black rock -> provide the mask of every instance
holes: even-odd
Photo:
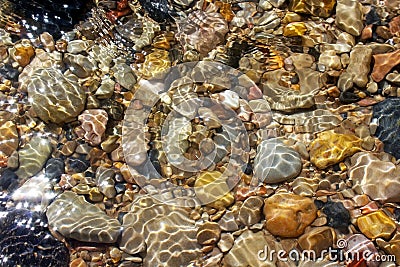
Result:
[[[122,104],[112,99],[108,99],[103,101],[102,100],[100,108],[104,109],[107,113],[109,117],[110,118],[114,120],[119,121],[123,119],[125,110],[125,106]]]
[[[375,134],[384,144],[384,150],[394,156],[398,159],[400,159],[400,98],[389,98],[373,106],[373,118],[378,119],[378,126]]]
[[[14,19],[14,22],[22,26],[24,30],[21,33],[21,37],[29,37],[29,33],[35,36],[47,31],[57,40],[61,36],[61,32],[71,31],[76,24],[88,17],[88,12],[93,5],[93,1],[69,0],[58,1],[48,0],[32,0],[28,1],[12,0],[8,0],[7,10],[2,10],[2,12],[10,16]]]
[[[139,0],[139,2],[149,15],[151,18],[158,22],[162,22],[173,19],[171,15],[175,15],[175,11],[169,6],[169,4],[167,0]]]
[[[366,25],[374,24],[379,25],[381,24],[381,19],[376,10],[374,6],[371,6],[371,8],[369,12],[367,14],[365,18],[366,22]]]
[[[67,163],[67,167],[70,172],[81,173],[81,172],[85,172],[88,167],[90,166],[90,162],[86,160],[78,158],[68,158]]]
[[[344,104],[349,104],[357,102],[360,100],[360,97],[357,95],[355,93],[346,91],[347,92],[341,92],[339,98],[340,101]]]
[[[6,79],[12,80],[16,80],[19,74],[18,70],[14,68],[9,64],[2,64],[0,67],[0,76]]]
[[[0,221],[0,266],[4,267],[25,266],[49,266],[59,267],[68,266],[69,260],[69,252],[63,243],[53,237],[47,228],[47,222],[46,217],[42,214],[22,209],[16,209],[7,212],[7,216]]]
[[[328,225],[334,228],[342,230],[347,230],[347,228],[350,224],[351,217],[349,212],[344,206],[341,202],[336,202],[328,201],[324,206],[322,210],[326,215],[328,220]]]
[[[45,172],[46,176],[50,179],[52,180],[56,180],[58,182],[61,176],[64,172],[65,165],[63,160],[59,158],[50,158],[46,163]]]
[[[5,169],[0,175],[0,189],[4,190],[8,190],[8,189],[12,183],[13,184],[16,181],[18,181],[18,176],[12,171],[8,169]]]

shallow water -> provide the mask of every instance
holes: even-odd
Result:
[[[0,246],[0,266],[356,266],[400,266],[398,222],[400,218],[399,116],[400,2],[396,0],[376,1],[329,0],[211,1],[194,0],[132,1],[17,1],[0,0]]]

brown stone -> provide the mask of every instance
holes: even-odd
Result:
[[[264,209],[264,213],[266,220],[266,229],[274,235],[285,237],[297,237],[304,233],[305,228],[313,222],[317,215],[317,209],[312,199],[289,193],[278,193],[265,200]]]
[[[217,243],[220,238],[221,234],[221,230],[218,224],[219,223],[211,222],[207,222],[202,225],[199,228],[197,232],[197,240],[199,244],[204,245],[209,245]]]
[[[298,242],[302,250],[315,251],[315,256],[319,256],[323,250],[327,249],[333,245],[335,240],[335,233],[334,229],[330,227],[325,226],[323,227],[319,227],[315,228],[305,233],[299,238]]]
[[[394,17],[389,24],[389,27],[390,31],[393,35],[397,35],[398,36],[400,32],[400,16],[396,16],[398,17]]]
[[[71,267],[86,267],[87,265],[85,261],[81,258],[77,258],[73,260],[72,260],[69,265]]]
[[[357,220],[357,225],[361,232],[369,238],[374,239],[381,237],[381,238],[388,239],[393,233],[396,229],[396,225],[394,221],[387,215],[381,210],[376,211],[360,217]]]
[[[373,69],[371,76],[372,77],[374,81],[379,82],[384,79],[384,78],[388,72],[389,73],[392,68],[399,64],[400,64],[400,49],[390,53],[380,54],[373,55],[374,61],[375,61]]]

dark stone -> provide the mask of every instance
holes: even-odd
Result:
[[[365,18],[366,22],[366,25],[374,24],[379,25],[381,24],[381,19],[376,11],[375,7],[373,6],[371,6],[371,8],[369,12],[367,14]]]
[[[115,187],[117,194],[124,192],[126,189],[125,184],[123,183],[117,183],[115,186]]]
[[[125,106],[123,104],[116,101],[112,99],[108,99],[101,102],[101,106],[100,108],[104,109],[107,113],[109,117],[110,118],[114,120],[119,121],[123,119],[125,110]]]
[[[63,160],[59,158],[51,158],[47,161],[45,169],[45,173],[48,178],[52,180],[56,180],[58,182],[61,176],[64,172],[65,165]]]
[[[9,64],[2,64],[0,67],[0,76],[6,79],[12,80],[16,80],[19,74],[18,70],[14,68]]]
[[[169,5],[168,1],[166,0],[139,0],[139,2],[143,8],[144,8],[151,18],[158,22],[163,22],[168,20],[172,20],[172,16],[170,15],[174,15],[176,13]]]
[[[1,173],[0,178],[0,188],[3,190],[7,190],[14,181],[18,181],[18,176],[12,171],[8,169],[6,169]]]
[[[319,200],[314,200],[314,203],[317,208],[317,209],[321,209],[325,204],[323,201]]]
[[[375,134],[384,144],[384,150],[394,156],[398,159],[400,159],[400,98],[389,98],[373,106],[373,118],[378,119],[378,126]]]
[[[64,32],[71,31],[78,22],[85,19],[88,15],[88,12],[93,5],[93,1],[67,0],[60,1],[46,0],[33,0],[27,1],[13,0],[9,0],[10,6],[7,13],[15,20],[15,22],[23,26],[23,29],[20,34],[20,37],[28,37],[29,33],[37,36],[44,32],[49,32],[54,38],[56,40],[60,38],[63,31]]]
[[[339,100],[344,104],[349,104],[357,102],[360,100],[360,97],[354,93],[353,92],[345,91],[340,93]]]
[[[328,220],[328,225],[336,229],[343,230],[347,230],[347,228],[350,224],[351,217],[349,211],[344,207],[343,203],[339,202],[336,202],[328,201],[324,206],[322,210],[326,215]]]
[[[53,237],[47,228],[47,221],[45,216],[37,212],[33,212],[23,209],[16,209],[8,212],[5,218],[0,221],[0,266],[4,267],[19,266],[50,266],[59,267],[68,266],[69,260],[69,252],[63,243]]]
[[[398,221],[400,221],[400,208],[396,208],[394,212],[395,219]]]
[[[69,158],[67,161],[67,168],[69,172],[77,173],[81,173],[86,171],[90,164],[89,161],[83,159],[77,158]]]

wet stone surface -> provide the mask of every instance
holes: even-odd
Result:
[[[363,260],[331,261],[310,255],[297,261],[282,262],[275,256],[261,260],[259,251],[302,252],[312,250],[318,254],[341,245],[337,241],[347,241],[340,253],[361,253],[366,251],[384,256],[395,255],[397,262],[384,262],[381,267],[400,265],[399,203],[400,189],[399,181],[400,13],[399,1],[311,0],[204,1],[200,0],[99,0],[54,2],[49,0],[22,1],[3,0],[0,6],[0,266],[168,266],[239,266],[322,266],[377,267],[379,263]]]

